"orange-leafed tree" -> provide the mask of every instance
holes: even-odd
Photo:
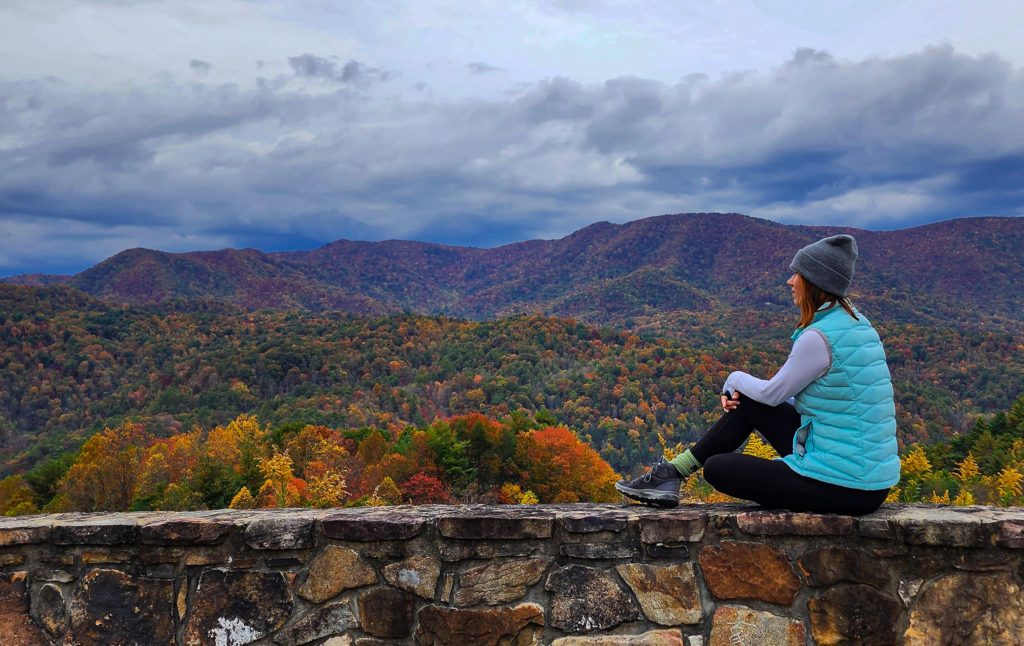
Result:
[[[283,498],[283,494],[279,493],[272,480],[267,480],[261,487],[257,495],[255,503],[257,508],[275,508],[280,507],[279,501]]]
[[[387,450],[387,441],[381,433],[376,430],[372,430],[358,445],[357,455],[361,461],[367,465],[376,464],[382,460]]]
[[[156,440],[146,448],[142,461],[135,498],[150,498],[156,501],[153,506],[161,509],[170,508],[165,504],[161,504],[159,500],[170,485],[181,485],[191,474],[198,462],[201,450],[201,430],[197,428],[191,432],[179,434],[168,438]],[[181,500],[180,492],[176,492],[172,495]]]
[[[286,485],[285,489],[284,506],[289,507],[299,507],[306,506],[309,497],[308,486],[304,479],[297,477],[293,477]]]
[[[431,464],[419,464],[410,457],[397,453],[389,453],[375,466],[380,469],[381,479],[385,476],[391,477],[396,483],[407,481],[416,474],[430,468]],[[372,469],[367,470],[369,473]]]
[[[577,501],[608,502],[620,499],[613,487],[619,477],[595,450],[585,444],[568,428],[559,426],[519,433],[516,454],[516,462],[521,470],[521,480],[524,487],[536,493],[541,502],[572,502]]]

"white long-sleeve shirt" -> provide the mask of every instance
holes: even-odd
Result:
[[[813,328],[799,336],[793,345],[788,359],[778,372],[769,380],[760,379],[741,371],[732,372],[728,377],[723,388],[723,393],[730,394],[737,391],[759,402],[772,406],[776,406],[790,399],[828,371],[831,365],[831,354],[830,349],[823,335]]]

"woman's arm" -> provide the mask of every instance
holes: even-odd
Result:
[[[800,335],[794,344],[788,359],[779,371],[769,381],[754,377],[745,372],[737,371],[730,374],[723,388],[723,393],[729,394],[738,392],[759,402],[772,406],[779,405],[798,393],[829,370],[831,363],[831,353],[823,334],[812,329]]]

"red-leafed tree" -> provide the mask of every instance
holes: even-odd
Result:
[[[451,502],[451,497],[444,484],[441,480],[434,476],[422,472],[414,475],[400,486],[405,501],[410,504],[438,504]]]

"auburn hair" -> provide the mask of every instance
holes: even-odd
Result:
[[[815,285],[801,275],[800,285],[801,285],[799,302],[801,313],[799,328],[805,328],[813,322],[815,315],[824,304],[828,304],[827,310],[839,305],[855,320],[859,320],[848,299],[828,292]]]

